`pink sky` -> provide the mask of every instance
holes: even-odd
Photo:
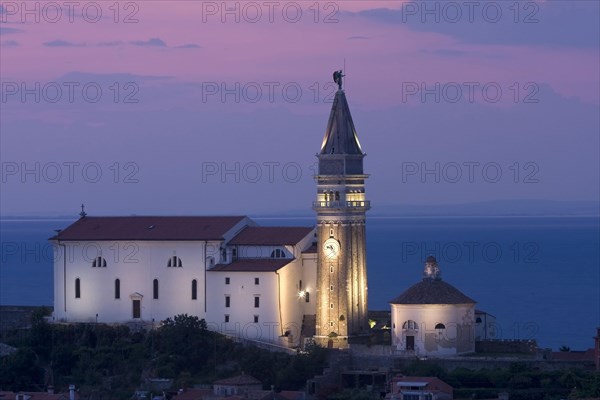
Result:
[[[104,102],[92,106],[78,98],[75,104],[21,101],[19,94],[3,97],[1,158],[10,162],[93,157],[81,149],[90,141],[112,160],[139,159],[147,178],[131,192],[140,197],[143,209],[158,211],[164,209],[145,200],[154,184],[162,184],[164,170],[146,156],[96,138],[119,137],[130,144],[147,135],[128,124],[133,116],[147,122],[165,113],[152,127],[172,126],[171,138],[199,123],[198,130],[219,129],[219,135],[183,137],[189,145],[179,143],[182,164],[200,159],[223,160],[246,159],[251,145],[262,147],[275,133],[286,134],[285,118],[294,119],[293,129],[307,133],[298,159],[309,164],[319,144],[330,106],[322,102],[332,91],[331,72],[346,63],[346,90],[362,143],[370,157],[374,196],[385,193],[392,169],[382,161],[396,145],[418,161],[467,160],[475,154],[486,159],[510,162],[535,159],[542,167],[546,179],[536,187],[497,186],[491,191],[484,185],[447,188],[449,203],[508,198],[538,198],[561,200],[598,200],[598,108],[600,97],[597,3],[584,1],[522,2],[518,17],[502,2],[486,2],[500,8],[504,16],[492,24],[477,10],[471,23],[464,14],[457,23],[449,23],[444,1],[428,3],[441,9],[437,23],[434,16],[420,15],[423,2],[409,2],[411,13],[398,2],[377,1],[325,2],[274,2],[273,23],[263,2],[239,2],[241,22],[235,23],[233,15],[223,15],[222,2],[178,1],[121,2],[117,23],[111,2],[80,2],[99,6],[104,18],[95,24],[83,19],[79,7],[71,23],[65,9],[59,22],[49,23],[55,13],[42,14],[50,2],[39,2],[41,22],[22,22],[21,2],[2,2],[0,51],[3,90],[7,83],[42,83],[74,79],[100,82],[107,96],[111,80],[137,83],[141,102],[134,106]],[[264,87],[264,83],[297,84],[304,91],[298,104],[284,100],[279,90],[273,102],[235,102],[213,94],[203,103],[204,82],[234,86],[236,82]],[[476,82],[475,101],[460,104],[405,92],[410,87],[434,87],[435,83],[457,85],[466,91],[465,82]],[[23,196],[40,196],[49,189],[6,180],[14,190],[3,196],[3,212],[30,212],[36,203],[22,201]],[[414,203],[429,201],[440,185],[417,185],[407,192],[403,186],[388,199],[393,202]],[[503,89],[500,101],[493,104],[482,98],[481,86],[492,84]],[[216,210],[222,205],[219,199],[238,187],[216,185],[210,189]],[[143,140],[144,153],[157,151],[168,139],[156,136],[156,142]],[[282,9],[292,11],[302,6],[302,17],[294,24],[283,18]],[[62,210],[66,193],[46,208],[49,212]],[[220,138],[247,145],[227,152]],[[69,186],[70,192],[83,199],[89,187]],[[302,194],[290,194],[291,208],[300,208]],[[264,13],[256,24],[244,21],[254,17],[254,5]],[[130,208],[108,201],[104,211]],[[262,161],[272,156],[257,149],[257,155]],[[528,95],[538,102],[532,105],[521,102]],[[193,203],[181,202],[182,209],[193,210]],[[137,23],[123,23],[131,12]],[[535,18],[538,22],[525,24],[526,16]],[[310,190],[310,181],[297,190]],[[256,118],[245,119],[248,113],[258,113]],[[480,135],[489,131],[490,136],[484,141]],[[183,182],[178,190],[191,190]],[[87,126],[85,141],[80,127]],[[315,3],[320,11],[315,23]],[[34,132],[43,125],[44,134]],[[320,88],[315,101],[315,84]],[[181,181],[194,179],[184,174]],[[324,22],[328,14],[334,23]],[[562,183],[571,190],[559,190]],[[168,120],[177,113],[179,120]]]

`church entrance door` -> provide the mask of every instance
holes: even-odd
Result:
[[[414,336],[406,336],[406,350],[414,350],[415,340]]]
[[[141,300],[133,300],[133,318],[141,318]]]

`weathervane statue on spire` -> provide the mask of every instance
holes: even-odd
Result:
[[[334,71],[333,74],[333,78],[334,82],[338,85],[340,91],[341,89],[342,91],[342,78],[346,75],[343,75],[342,70],[338,70],[340,71]]]

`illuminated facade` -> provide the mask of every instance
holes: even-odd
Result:
[[[316,269],[316,254],[314,250],[314,229],[310,227],[261,227],[247,217],[205,217],[199,216],[177,217],[160,216],[140,217],[94,217],[84,216],[52,238],[55,250],[54,273],[54,318],[56,322],[129,323],[158,326],[162,320],[180,314],[186,314],[206,320],[209,329],[233,336],[292,347],[300,344],[304,315],[315,315]]]
[[[312,206],[317,215],[317,282],[316,341],[329,347],[344,348],[348,346],[348,338],[368,333],[367,300],[366,241],[365,223],[366,211],[371,207],[365,196],[365,180],[368,176],[363,173],[363,159],[365,155],[362,151],[352,119],[344,91],[340,89],[336,93],[330,116],[318,158],[317,199]]]
[[[441,279],[441,274],[437,261],[433,256],[429,256],[426,261],[422,281],[412,286],[400,295],[391,301],[392,335],[392,345],[398,354],[403,354],[411,356],[447,356],[475,352],[475,301]]]
[[[209,328],[230,335],[288,346],[296,346],[313,337],[322,345],[340,348],[348,348],[348,337],[368,334],[365,215],[370,206],[365,198],[363,156],[344,92],[341,88],[336,94],[318,159],[317,198],[313,205],[317,215],[317,229],[298,227],[260,227],[248,217],[157,216],[139,217],[89,217],[82,211],[80,219],[51,238],[55,250],[54,273],[54,319],[58,322],[85,322],[159,324],[164,319],[183,313],[205,319]]]

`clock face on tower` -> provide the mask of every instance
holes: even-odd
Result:
[[[338,257],[340,250],[340,244],[337,240],[333,238],[328,238],[323,244],[323,251],[326,259],[333,259]]]

